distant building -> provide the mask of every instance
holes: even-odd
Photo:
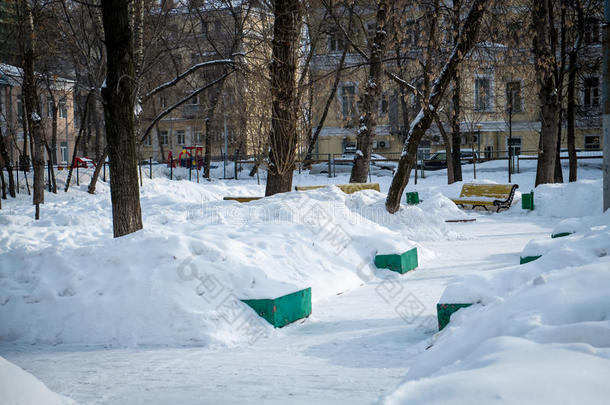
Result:
[[[57,111],[57,163],[66,164],[70,162],[73,152],[75,137],[74,105],[73,98],[75,81],[57,77],[51,78],[47,86],[44,82],[42,77],[37,75],[38,85],[39,107],[38,113],[43,120],[44,134],[47,142],[52,148],[52,132],[53,100],[55,100]],[[30,150],[29,146],[23,151],[24,139],[24,130],[23,119],[24,115],[21,86],[22,80],[22,69],[11,65],[0,64],[0,127],[8,148],[10,157],[14,164],[19,161],[20,154],[30,156]],[[44,159],[51,159],[47,155]]]

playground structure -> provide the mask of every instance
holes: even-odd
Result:
[[[199,170],[202,168],[204,163],[203,148],[202,146],[185,146],[179,154],[177,160],[173,156],[173,152],[170,150],[168,153],[167,161],[168,167],[174,167],[172,168],[180,167],[189,168],[193,167]]]

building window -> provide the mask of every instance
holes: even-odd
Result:
[[[380,115],[382,115],[382,116],[388,113],[388,97],[386,93],[384,93],[380,101]]]
[[[600,103],[599,77],[589,77],[584,79],[583,84],[583,107],[586,109],[591,109],[599,107]]]
[[[197,144],[201,144],[203,141],[203,136],[202,131],[196,131],[194,135],[194,142]]]
[[[595,18],[588,18],[585,23],[585,27],[583,39],[585,44],[592,44],[599,43],[600,39],[600,27],[599,20]]]
[[[17,120],[20,122],[22,122],[23,114],[23,104],[22,97],[20,94],[17,98]]]
[[[159,99],[159,103],[161,108],[165,108],[167,105],[167,100],[166,96],[160,96]]]
[[[149,133],[149,136],[148,134],[144,140],[144,145],[149,146],[153,145],[152,144],[151,140],[151,136]]]
[[[67,119],[68,115],[67,102],[65,97],[59,100],[58,108],[59,116],[60,118]]]
[[[485,147],[485,158],[488,159],[492,159],[493,157],[493,146],[489,146],[489,145]]]
[[[62,163],[67,163],[68,159],[68,147],[67,142],[61,142],[60,146],[60,150]]]
[[[510,148],[512,152],[512,156],[515,156],[520,155],[521,148],[522,142],[520,137],[512,137],[511,139],[507,138],[507,145],[511,147]]]
[[[343,33],[339,30],[335,29],[328,34],[328,46],[330,52],[336,52],[343,51],[346,47],[346,42]]]
[[[342,116],[345,119],[355,116],[354,106],[355,92],[355,86],[352,84],[346,84],[341,87]]]
[[[47,117],[52,118],[53,114],[53,100],[51,97],[47,97]]]
[[[187,101],[187,104],[192,105],[199,105],[200,103],[199,94],[197,94],[193,96]]]
[[[176,133],[176,139],[177,145],[184,145],[185,143],[185,131],[183,130],[177,130]]]
[[[207,37],[209,33],[209,23],[206,21],[202,21],[201,24],[201,33],[205,36]]]
[[[169,138],[168,131],[160,131],[161,142],[163,146],[167,146],[169,143]]]
[[[600,143],[600,136],[598,135],[585,135],[584,140],[584,149],[587,150],[599,150],[601,146]]]
[[[512,113],[517,113],[522,112],[521,82],[516,81],[506,83],[506,91],[507,111],[510,111],[512,106]]]
[[[493,107],[492,102],[492,79],[487,76],[476,76],[474,86],[475,107],[475,111],[491,111]]]

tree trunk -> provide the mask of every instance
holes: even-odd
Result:
[[[453,109],[451,116],[452,137],[451,144],[451,162],[453,169],[453,182],[459,181],[463,181],[461,159],[461,142],[460,119],[460,93],[461,89],[459,73],[457,70],[453,78],[454,84],[454,88],[452,97]],[[447,162],[449,168],[449,159]]]
[[[293,172],[296,156],[297,130],[296,126],[297,122],[296,87],[297,54],[299,47],[299,36],[301,24],[301,5],[299,0],[276,0],[274,4],[274,14],[275,18],[273,30],[272,61],[270,69],[272,104],[272,118],[270,140],[270,150],[268,174],[266,185],[266,196],[291,190]]]
[[[88,189],[88,193],[95,194],[96,186],[97,180],[98,182],[99,175],[103,168],[103,166],[108,155],[108,146],[102,151],[101,155],[97,161],[96,166],[91,179]]]
[[[552,46],[550,42],[549,3],[543,0],[534,2],[532,10],[532,20],[534,36],[533,41],[533,50],[535,61],[536,80],[538,85],[538,98],[540,109],[541,128],[536,181],[536,185],[547,183],[553,183],[555,179],[555,169],[557,142],[557,129],[559,108],[557,96],[557,85],[554,73],[555,62],[555,55],[551,52]]]
[[[85,127],[85,121],[87,120],[88,112],[88,108],[90,104],[90,100],[93,95],[93,91],[89,91],[84,106],[83,114],[81,118],[81,125],[76,139],[74,143],[72,159],[68,174],[64,191],[67,192],[70,186],[72,176],[74,168],[74,164],[76,160],[77,151],[80,144]]]
[[[347,52],[347,47],[345,47],[342,54],[335,74],[335,78],[331,89],[326,100],[322,115],[314,132],[308,141],[307,152],[304,161],[304,165],[307,166],[311,165],[313,151],[317,142],[319,135],[327,117],[332,102],[336,97],[337,91],[345,61]]]
[[[15,182],[11,163],[7,148],[5,143],[4,136],[2,133],[2,128],[0,125],[0,155],[2,159],[7,170],[8,180],[8,185],[9,195],[14,198],[16,197],[16,193]]]
[[[439,117],[438,114],[434,114],[434,119],[440,132],[444,142],[447,164],[447,181],[449,185],[455,182],[454,171],[454,167],[452,153],[452,147],[451,142],[448,135],[445,130]]]
[[[577,52],[575,51],[570,53],[569,71],[567,89],[567,141],[569,160],[569,181],[573,182],[577,180],[577,157],[575,143],[575,120],[576,102],[575,91],[577,68]]]
[[[212,150],[211,139],[212,135],[210,131],[210,120],[208,117],[205,122],[206,127],[205,144],[205,149],[204,154],[205,152],[204,167],[204,175],[209,181],[211,175],[210,171],[211,163],[211,148]]]
[[[380,97],[382,93],[382,85],[381,80],[383,72],[383,62],[387,41],[387,37],[388,3],[384,0],[379,0],[376,9],[376,29],[369,59],[369,69],[368,80],[364,87],[363,109],[359,122],[359,126],[357,140],[357,152],[355,156],[350,178],[350,183],[365,183],[368,177],[370,166],[370,158],[372,151],[372,147],[376,132],[376,128]]]
[[[463,26],[454,49],[438,77],[435,81],[427,101],[411,125],[400,159],[397,171],[392,181],[385,204],[388,212],[394,213],[399,210],[401,197],[408,182],[411,170],[415,166],[419,142],[433,121],[434,112],[442,100],[445,91],[461,61],[476,43],[481,20],[491,0],[474,0]]]
[[[452,131],[451,150],[451,161],[453,168],[453,182],[459,181],[463,181],[461,155],[461,132],[460,128],[461,108],[461,79],[459,70],[456,69],[453,78],[454,87],[452,97],[452,102],[451,127]],[[455,46],[458,40],[460,20],[461,1],[453,1],[452,18],[453,29],[455,33],[454,42]],[[449,168],[449,157],[446,164]]]
[[[140,203],[135,132],[134,102],[135,98],[135,73],[132,32],[129,21],[128,0],[102,0],[101,5],[107,55],[107,69],[106,86],[102,90],[106,131],[110,161],[110,180],[114,237],[120,237],[137,231],[143,228]]]
[[[36,219],[40,219],[40,204],[44,204],[44,171],[45,167],[44,154],[44,140],[41,115],[38,99],[34,66],[34,58],[35,52],[34,48],[35,38],[32,11],[28,2],[23,0],[21,13],[22,35],[23,81],[22,92],[24,99],[24,111],[27,111],[27,125],[33,141],[33,148],[32,158],[34,170],[34,175],[33,186],[34,190],[33,197],[33,203],[36,207]],[[24,140],[28,137],[24,135]]]

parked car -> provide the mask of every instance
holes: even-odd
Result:
[[[438,170],[447,168],[446,152],[438,152],[431,155],[429,159],[425,160],[423,164],[425,170]],[[461,159],[462,163],[473,163],[474,159],[478,159],[477,153],[473,151],[461,151]],[[418,168],[422,167],[418,164]]]
[[[386,158],[381,155],[375,154],[371,154],[371,163],[370,170],[371,174],[378,176],[392,176],[398,164],[397,162],[385,161]],[[334,173],[350,173],[352,170],[355,154],[347,153],[337,158],[333,161],[331,160],[330,170]],[[329,166],[328,162],[321,162],[312,165],[309,174],[328,174]]]
[[[93,168],[95,167],[95,163],[92,159],[84,157],[75,157],[74,162],[74,167],[83,168]]]

